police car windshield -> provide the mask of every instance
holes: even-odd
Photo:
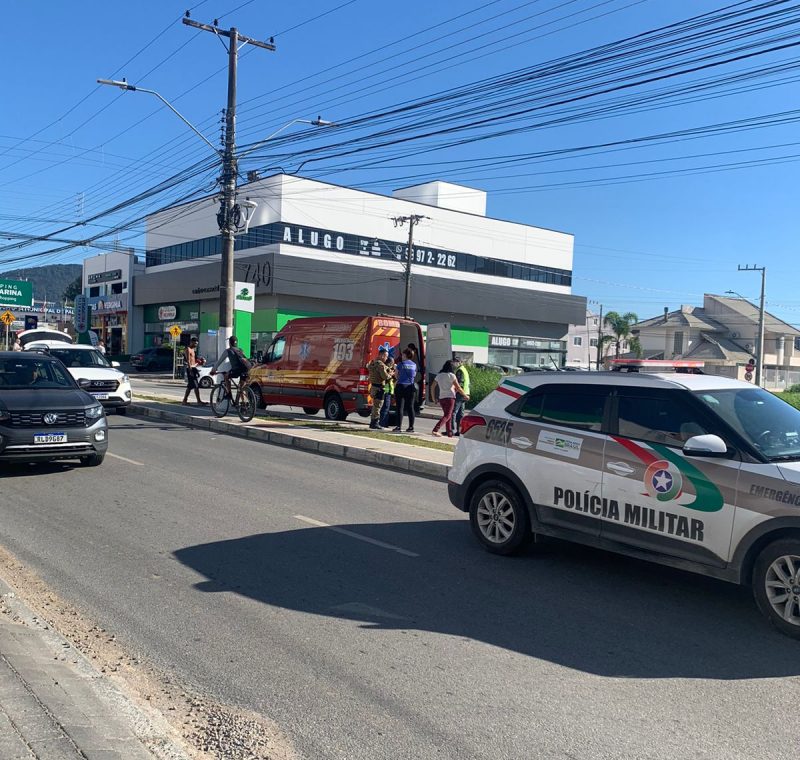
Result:
[[[694,392],[696,396],[755,447],[761,453],[772,461],[800,459],[800,411],[770,393],[759,388],[708,390]]]

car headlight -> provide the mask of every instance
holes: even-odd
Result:
[[[87,418],[92,419],[97,419],[103,415],[103,406],[99,405],[89,407],[85,410],[85,414]]]
[[[124,383],[128,383],[130,382],[129,377],[128,375],[123,375],[122,378],[121,382]]]

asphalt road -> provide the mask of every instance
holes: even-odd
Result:
[[[753,607],[747,592],[723,583],[559,543],[540,545],[518,559],[487,555],[471,537],[466,518],[449,506],[443,484],[361,465],[174,426],[112,416],[111,453],[101,468],[14,467],[0,479],[0,541],[63,594],[156,664],[173,670],[189,685],[224,701],[257,710],[278,722],[307,759],[454,758],[775,759],[796,758],[800,734],[794,708],[800,701],[800,644],[772,632]]]

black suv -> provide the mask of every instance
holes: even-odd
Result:
[[[79,386],[59,360],[43,354],[22,352],[0,352],[0,463],[8,461],[37,462],[61,459],[79,459],[82,465],[95,466],[102,463],[108,446],[108,426],[101,404]]]
[[[136,370],[142,371],[173,370],[174,356],[173,349],[168,346],[154,347],[146,348],[130,357],[130,363]]]

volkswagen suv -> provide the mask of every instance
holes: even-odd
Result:
[[[565,373],[548,372],[507,378],[462,421],[461,435],[449,475],[449,496],[454,505],[469,514],[474,535],[491,552],[508,555],[520,549],[533,535],[553,536],[743,584],[750,584],[760,611],[782,632],[800,639],[800,412],[774,395],[750,384],[711,375],[631,372]]]
[[[58,359],[35,352],[0,352],[0,463],[8,461],[35,462],[65,459],[77,459],[85,466],[96,466],[102,464],[108,445],[108,426],[101,403],[80,387]]]

